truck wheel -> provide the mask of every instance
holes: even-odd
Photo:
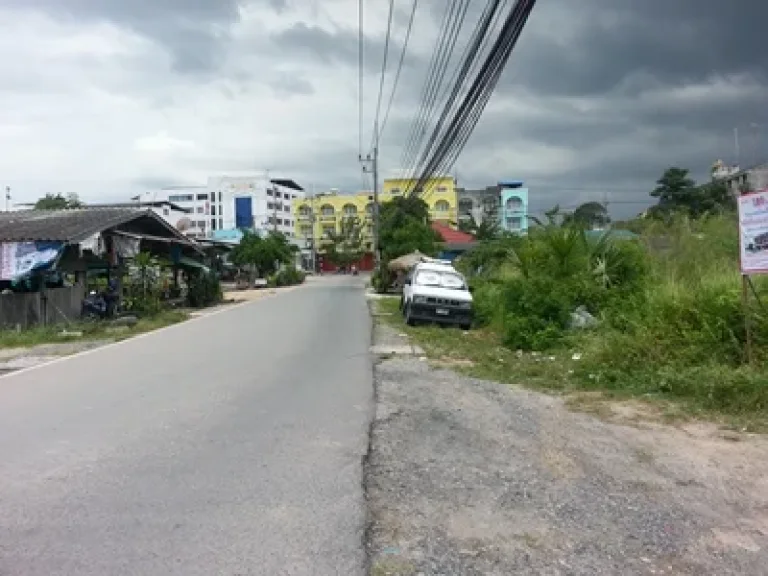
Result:
[[[467,331],[471,330],[471,323],[466,323],[468,324],[461,324],[460,327],[463,331]]]
[[[416,325],[416,321],[412,318],[411,308],[410,304],[407,304],[405,310],[405,321],[408,326],[414,326]]]

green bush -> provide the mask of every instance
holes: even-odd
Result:
[[[371,284],[375,291],[382,294],[386,293],[391,285],[393,280],[393,276],[386,264],[384,262],[372,273],[371,280]]]
[[[465,266],[482,269],[471,278],[475,290],[475,307],[479,323],[499,327],[506,346],[526,350],[542,350],[555,345],[566,335],[572,312],[581,305],[597,316],[618,302],[641,292],[647,283],[649,269],[647,252],[638,242],[614,240],[608,234],[596,240],[590,240],[582,229],[550,226],[533,232],[528,237],[515,239],[503,238],[495,243],[486,243],[479,254],[465,258]]]
[[[200,308],[212,305],[218,303],[222,300],[223,295],[219,278],[215,273],[211,272],[201,272],[191,273],[188,279],[187,304],[191,307]]]
[[[279,287],[283,287],[297,285],[303,283],[305,279],[305,275],[303,271],[299,270],[294,266],[287,266],[276,273],[273,277],[274,286]],[[270,283],[268,278],[268,284]]]

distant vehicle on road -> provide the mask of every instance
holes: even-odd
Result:
[[[450,262],[430,259],[415,265],[405,279],[401,301],[401,309],[407,324],[412,326],[420,322],[432,322],[442,324],[458,325],[465,330],[471,329],[473,317],[473,298],[464,276],[452,267]]]

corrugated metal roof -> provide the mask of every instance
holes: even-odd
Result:
[[[49,241],[58,241],[74,243],[79,242],[97,233],[141,217],[149,215],[153,218],[159,218],[148,208],[127,207],[89,208],[57,210],[29,210],[0,213],[0,242]]]

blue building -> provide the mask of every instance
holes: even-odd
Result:
[[[523,186],[523,181],[503,181],[498,183],[500,191],[500,222],[501,228],[505,231],[522,234],[526,234],[529,226],[528,217],[529,193],[528,188]]]

